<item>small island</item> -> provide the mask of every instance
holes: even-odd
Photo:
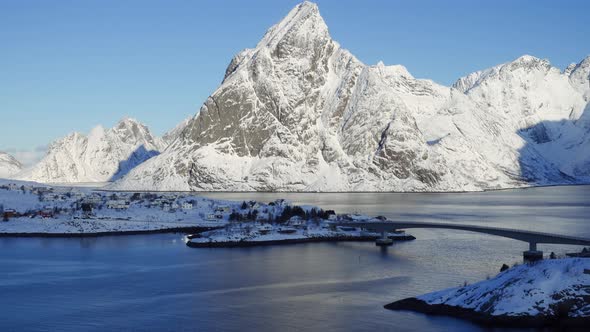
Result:
[[[571,327],[590,327],[590,260],[583,258],[565,258],[563,259],[552,259],[518,265],[499,273],[496,277],[470,285],[448,289],[412,298],[402,300],[386,305],[385,309],[396,310],[409,310],[434,315],[445,315],[469,320],[484,325],[514,327],[543,327],[548,326]]]
[[[196,248],[215,247],[245,247],[267,245],[318,242],[366,241],[375,241],[383,236],[378,233],[372,232],[353,227],[337,226],[318,218],[305,219],[300,217],[293,217],[284,223],[262,223],[258,222],[229,224],[222,229],[207,231],[187,237],[187,246]],[[415,240],[414,236],[407,234],[403,231],[388,233],[388,238],[394,241],[404,241]]]

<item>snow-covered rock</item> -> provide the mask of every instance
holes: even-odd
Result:
[[[239,52],[230,62],[221,85],[206,101],[197,115],[186,124],[180,134],[162,154],[143,163],[113,185],[113,189],[178,190],[372,191],[453,191],[478,190],[532,185],[588,181],[590,151],[587,147],[590,124],[584,81],[587,76],[587,67],[584,61],[564,72],[550,65],[548,61],[526,55],[508,63],[468,75],[449,88],[432,81],[414,78],[403,66],[365,65],[332,39],[316,5],[305,1],[296,7],[280,22],[268,30],[256,47]]]
[[[7,153],[0,151],[0,178],[8,178],[21,171],[23,166],[18,160],[11,155]]]
[[[15,175],[16,179],[49,183],[92,182],[106,182],[117,178],[144,161],[158,154],[163,148],[162,143],[152,135],[147,127],[133,119],[124,118],[112,128],[106,129],[101,126],[94,127],[88,135],[75,132],[51,144],[45,157],[33,167]]]
[[[164,149],[170,145],[179,137],[180,137],[183,131],[187,126],[190,122],[192,120],[193,116],[187,118],[181,122],[175,127],[169,131],[164,134],[161,138],[161,144],[164,148]]]
[[[385,307],[391,309],[408,309],[440,314],[456,315],[491,324],[518,325],[542,325],[552,322],[557,324],[564,323],[588,323],[590,316],[590,295],[589,282],[590,260],[582,258],[546,260],[531,264],[520,265],[500,273],[496,277],[467,286],[448,289],[393,303]]]
[[[569,69],[569,74],[566,73],[569,77],[571,83],[579,92],[583,93],[586,101],[590,103],[590,55],[582,61]]]

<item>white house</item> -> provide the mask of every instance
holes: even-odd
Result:
[[[86,196],[83,200],[84,203],[97,204],[101,203],[102,201],[102,196],[99,194],[93,194],[89,196]]]
[[[289,219],[288,224],[291,226],[302,226],[306,225],[306,221],[305,220],[298,216],[294,216]]]
[[[63,202],[67,200],[67,196],[62,194],[54,194],[52,195],[46,195],[46,200],[50,201],[59,202]]]
[[[218,206],[217,208],[216,206],[215,212],[227,213],[231,211],[230,207],[228,206]]]
[[[219,213],[214,213],[216,214],[208,214],[207,216],[207,220],[212,221],[217,221],[223,219],[223,215]]]
[[[129,202],[128,202],[124,200],[110,200],[108,201],[107,201],[106,205],[108,209],[128,209],[129,207]]]
[[[193,204],[188,202],[184,202],[183,204],[182,202],[182,209],[185,210],[189,210],[193,209]]]
[[[75,191],[71,192],[71,197],[77,200],[85,197],[86,196],[83,192],[79,191]]]

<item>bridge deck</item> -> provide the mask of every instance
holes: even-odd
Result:
[[[567,245],[590,245],[590,239],[569,236],[515,229],[490,227],[486,226],[470,225],[447,223],[440,223],[418,222],[408,221],[362,222],[354,221],[352,222],[341,222],[333,223],[339,226],[344,226],[357,227],[381,232],[412,228],[433,228],[452,229],[476,232],[505,237],[530,243],[564,244]]]

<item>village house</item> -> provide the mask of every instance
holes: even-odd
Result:
[[[54,217],[54,213],[53,209],[49,208],[42,209],[44,210],[39,211],[38,215],[42,218],[52,218]]]
[[[71,197],[75,199],[76,200],[78,200],[84,198],[86,196],[83,192],[79,191],[75,191],[71,192]]]
[[[193,204],[188,202],[183,202],[182,205],[182,209],[185,210],[189,210],[193,209]]]
[[[107,201],[106,205],[108,209],[128,209],[129,207],[129,202],[124,200],[111,200]]]
[[[102,203],[102,196],[99,194],[94,193],[94,194],[87,196],[83,198],[82,203],[94,204],[94,205]]]
[[[225,213],[229,213],[231,210],[229,206],[219,206],[215,208],[215,212]]]
[[[258,227],[258,232],[263,235],[270,233],[272,230],[272,226],[268,224],[265,224]]]
[[[290,218],[288,222],[288,225],[298,228],[305,226],[307,224],[305,220],[302,218],[298,216],[294,216]]]
[[[12,209],[4,209],[3,212],[3,219],[12,218],[16,216],[16,210]]]
[[[42,201],[47,202],[63,202],[67,200],[67,198],[65,195],[61,194],[46,194],[42,196]]]
[[[48,193],[49,193],[53,192],[53,188],[47,187],[33,187],[31,191],[32,194],[41,195]]]
[[[217,221],[223,219],[223,215],[222,214],[218,212],[219,213],[212,214],[208,214],[207,216],[207,220],[212,221]]]
[[[20,186],[17,185],[13,183],[11,183],[7,185],[9,191],[10,190],[14,191],[16,190],[20,190]]]

